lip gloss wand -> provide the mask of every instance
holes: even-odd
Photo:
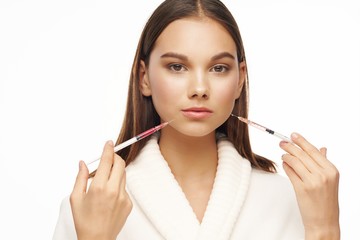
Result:
[[[275,136],[287,142],[292,143],[293,143],[291,139],[283,135],[268,128],[254,122],[239,116],[237,116],[233,114],[230,115],[239,119],[237,120],[239,120],[262,131],[267,132],[270,134]]]

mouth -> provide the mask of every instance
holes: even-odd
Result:
[[[195,107],[191,108],[183,109],[182,112],[185,117],[192,119],[201,120],[199,119],[204,119],[209,117],[214,113],[211,110],[203,107]]]

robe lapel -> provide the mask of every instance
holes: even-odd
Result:
[[[229,141],[223,140],[218,140],[218,153],[219,161],[217,171],[213,188],[203,220],[200,225],[186,197],[171,171],[167,163],[161,154],[157,141],[157,137],[153,136],[139,154],[137,158],[126,169],[127,184],[130,193],[141,209],[160,234],[167,240],[191,240],[195,239],[208,240],[215,239],[213,240],[229,239],[233,228],[240,213],[246,194],[248,188],[251,169],[250,163],[241,157],[233,146]]]
[[[230,239],[233,228],[237,220],[244,202],[246,195],[248,189],[251,171],[251,166],[249,161],[242,158],[234,147],[231,142],[224,140],[218,140],[218,155],[219,161],[215,180],[213,188],[197,239],[202,240],[226,240]]]
[[[130,193],[141,209],[161,235],[168,240],[191,240],[196,238],[200,225],[190,205],[166,162],[161,154],[156,138],[152,137],[147,143],[138,156],[126,169],[127,184]]]

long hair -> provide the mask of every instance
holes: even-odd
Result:
[[[232,37],[236,45],[239,62],[246,61],[244,48],[238,26],[233,16],[224,4],[218,0],[165,0],[153,13],[148,20],[141,35],[137,48],[131,71],[126,109],[121,130],[116,143],[116,145],[156,125],[160,124],[160,118],[155,109],[151,97],[143,96],[140,90],[139,83],[139,78],[140,60],[144,61],[146,66],[148,66],[151,52],[157,39],[164,29],[172,22],[176,20],[191,17],[210,18],[221,24],[229,33]],[[226,122],[221,125],[216,131],[224,133],[233,144],[241,156],[249,160],[253,167],[269,172],[275,172],[276,170],[274,162],[253,153],[251,147],[249,137],[248,126],[234,118],[229,118]],[[249,88],[247,72],[246,70],[245,82],[240,96],[235,102],[233,113],[246,118],[248,117]],[[145,139],[117,152],[128,164],[134,159],[144,146],[149,139]]]

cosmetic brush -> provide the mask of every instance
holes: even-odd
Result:
[[[242,117],[231,114],[231,116],[235,117],[239,120],[262,131],[267,132],[272,135],[277,137],[287,142],[292,143],[293,143],[291,139],[277,132],[254,122]]]

